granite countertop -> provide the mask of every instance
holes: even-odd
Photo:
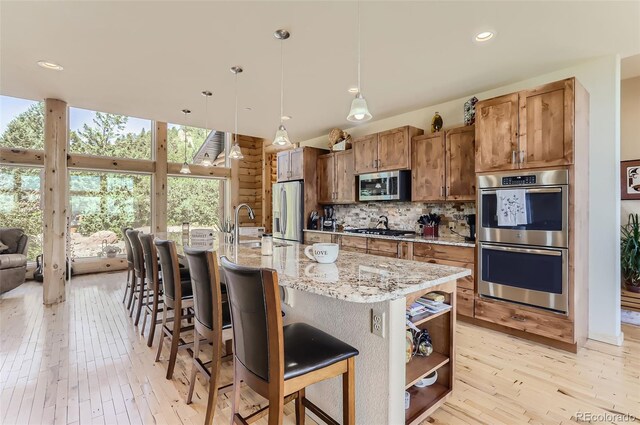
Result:
[[[286,241],[287,246],[274,246],[273,256],[262,256],[261,248],[242,243],[238,246],[222,243],[219,236],[213,244],[219,256],[227,256],[231,261],[244,266],[276,269],[278,273],[279,284],[285,287],[351,302],[364,303],[372,303],[396,299],[418,291],[430,288],[472,274],[469,269],[356,253],[341,251],[338,260],[332,264],[320,264],[308,258],[304,253],[305,245],[296,242]]]
[[[304,232],[321,233],[326,234],[341,235],[391,240],[398,241],[403,241],[446,245],[466,247],[475,247],[475,243],[465,241],[464,238],[456,236],[445,236],[436,238],[419,235],[412,235],[400,237],[396,236],[375,235],[346,232],[341,232],[337,231],[333,232],[329,231],[313,230],[304,229]]]

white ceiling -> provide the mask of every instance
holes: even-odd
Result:
[[[293,35],[285,44],[286,112],[294,118],[286,124],[295,142],[325,134],[332,126],[345,127],[351,96],[346,90],[356,82],[355,44],[355,2],[12,2],[0,2],[0,94],[35,99],[50,97],[64,99],[72,106],[182,123],[181,108],[192,108],[190,124],[205,126],[203,89],[212,90],[208,126],[225,131],[233,131],[233,77],[228,68],[240,64],[246,69],[239,81],[240,107],[252,107],[251,111],[240,110],[240,133],[271,138],[279,120],[279,43],[272,35],[274,29],[287,28]],[[361,2],[363,90],[375,119],[382,118],[481,91],[564,67],[602,55],[618,53],[623,57],[640,53],[640,2],[539,2],[366,2]],[[472,42],[474,33],[489,28],[497,32],[495,39],[483,46]],[[35,66],[42,59],[62,63],[64,72],[48,71]]]

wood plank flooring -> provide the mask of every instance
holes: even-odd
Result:
[[[180,355],[172,382],[164,378],[166,362],[153,363],[157,343],[149,349],[127,315],[121,302],[124,273],[78,276],[67,287],[67,302],[48,308],[43,307],[41,284],[29,282],[0,298],[0,424],[203,424],[207,392],[202,381],[198,381],[192,405],[185,404],[190,364],[186,353]],[[578,411],[598,414],[626,413],[640,418],[640,328],[624,325],[625,343],[621,348],[591,341],[576,354],[567,353],[459,322],[458,331],[457,381],[451,399],[425,423],[440,424],[576,424]],[[265,404],[265,400],[247,388],[242,389],[242,414],[248,414]],[[215,424],[229,424],[230,403],[225,394],[218,401]],[[223,365],[221,383],[231,381],[230,362]],[[293,402],[285,407],[287,424],[294,424]],[[623,423],[611,417],[596,423]],[[266,418],[257,423],[266,424]]]

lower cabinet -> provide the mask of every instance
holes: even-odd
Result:
[[[356,252],[367,253],[367,238],[363,237],[351,236],[338,236],[339,240],[340,249],[352,252]]]
[[[374,255],[376,255],[394,258],[400,258],[398,247],[399,242],[395,241],[380,239],[368,238],[367,253]]]
[[[308,232],[304,232],[304,243],[308,245],[316,243],[329,243],[333,242],[333,235],[328,233]]]
[[[457,291],[457,313],[460,315],[470,317],[474,317],[474,289],[462,289],[458,284]]]

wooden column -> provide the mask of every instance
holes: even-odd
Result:
[[[167,173],[168,169],[167,156],[167,123],[163,122],[156,122],[154,135],[155,161],[155,172],[153,175],[153,198],[152,203],[153,207],[152,224],[153,233],[161,233],[167,231]]]
[[[68,110],[66,102],[54,99],[45,99],[44,157],[44,183],[45,187],[44,196],[43,226],[44,238],[43,256],[44,268],[43,301],[46,306],[65,301],[65,275],[66,255],[68,188],[67,155],[68,135]]]

